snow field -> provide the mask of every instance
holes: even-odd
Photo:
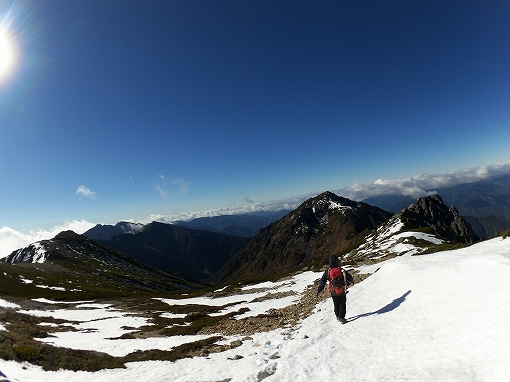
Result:
[[[295,338],[302,338],[306,333],[308,340],[289,342],[277,372],[266,381],[277,381],[279,375],[294,381],[304,381],[333,375],[338,367],[352,380],[373,381],[387,380],[440,381],[508,381],[510,374],[510,327],[508,319],[510,310],[510,241],[496,240],[464,249],[425,256],[396,258],[381,265],[381,269],[360,284],[352,288],[348,296],[348,324],[342,326],[333,320],[331,301],[325,301],[317,306],[321,310],[304,321]],[[305,368],[293,368],[298,361]]]
[[[47,372],[36,366],[0,360],[0,369],[11,381],[88,381],[92,378],[96,382],[119,380],[128,382],[141,380],[186,382],[195,381],[215,381],[229,379],[233,382],[330,380],[339,376],[351,381],[506,381],[510,380],[510,260],[510,241],[497,238],[462,249],[421,256],[403,256],[364,268],[362,272],[375,273],[349,290],[347,305],[348,324],[342,325],[335,320],[331,299],[318,303],[313,313],[293,328],[255,334],[248,337],[225,337],[224,343],[242,339],[242,346],[224,352],[170,362],[156,361],[129,363],[126,369],[104,370],[94,373],[65,371]],[[200,337],[187,338],[169,337],[128,340],[110,339],[122,334],[121,326],[134,327],[147,324],[108,306],[84,306],[92,311],[80,325],[85,331],[73,333],[76,337],[67,339],[64,332],[51,339],[57,346],[84,347],[116,354],[126,354],[136,348],[154,348],[169,349],[181,340],[192,341]],[[320,273],[306,272],[294,278],[295,285],[288,282],[275,284],[272,292],[304,288],[320,277]],[[236,303],[238,309],[259,294],[253,285],[253,293],[226,298],[199,302],[213,304]],[[61,313],[59,309],[52,313],[74,319],[73,313]],[[198,299],[188,299],[188,303],[198,303]]]

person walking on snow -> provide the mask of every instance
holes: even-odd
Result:
[[[329,282],[329,291],[330,291],[334,306],[334,312],[337,320],[344,324],[348,321],[345,319],[346,311],[346,288],[354,284],[354,279],[349,273],[341,268],[339,260],[337,256],[331,256],[329,259],[329,267],[322,276],[318,287],[317,296],[318,297],[320,293],[325,287],[326,283]]]

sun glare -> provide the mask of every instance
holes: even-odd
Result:
[[[0,83],[7,79],[12,72],[15,66],[16,60],[16,51],[13,37],[12,37],[7,29],[3,28],[0,31]]]

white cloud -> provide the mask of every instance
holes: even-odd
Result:
[[[349,187],[337,190],[330,190],[336,194],[357,201],[361,201],[369,197],[384,195],[396,195],[400,194],[416,198],[430,195],[435,193],[437,188],[475,182],[501,175],[510,174],[510,161],[504,163],[471,168],[440,174],[423,174],[396,180],[384,179],[378,179],[372,184],[362,184],[356,183]],[[147,223],[154,221],[159,221],[169,223],[179,220],[189,220],[201,217],[210,217],[222,215],[230,215],[243,214],[261,211],[293,210],[309,198],[317,196],[317,194],[299,195],[282,200],[254,203],[245,197],[246,205],[194,212],[188,212],[172,215],[152,215],[140,222]]]
[[[138,221],[145,224],[155,221],[167,223],[172,223],[176,221],[185,221],[203,217],[211,217],[223,215],[235,215],[246,214],[263,211],[272,211],[274,212],[282,210],[292,210],[298,207],[303,202],[309,198],[317,195],[306,195],[291,197],[284,200],[280,200],[247,204],[238,206],[192,212],[185,212],[172,215],[153,214],[144,219]]]
[[[360,201],[370,197],[384,195],[397,195],[399,194],[416,198],[430,195],[435,193],[437,188],[454,186],[488,179],[493,177],[510,173],[510,161],[504,163],[464,169],[440,174],[423,174],[396,180],[382,179],[378,179],[372,184],[363,185],[357,183],[349,187],[332,191],[347,198]]]
[[[179,194],[187,194],[188,189],[189,187],[189,183],[185,182],[184,179],[180,178],[175,178],[172,183],[176,184],[179,188]]]
[[[6,226],[0,228],[0,258],[7,256],[13,251],[24,247],[30,244],[38,241],[50,239],[52,238],[62,231],[71,230],[79,234],[83,233],[94,226],[94,224],[84,220],[79,221],[74,219],[73,221],[64,223],[63,225],[56,226],[49,230],[43,230],[31,231],[28,233],[22,233]]]
[[[93,199],[96,197],[96,193],[92,191],[88,188],[82,185],[80,185],[77,189],[75,193],[80,197],[87,197],[91,199]]]
[[[185,182],[183,178],[176,178],[170,182],[169,178],[163,175],[158,175],[159,180],[154,186],[155,188],[163,199],[167,199],[172,196],[179,195],[186,195],[189,187],[189,183]],[[177,192],[174,186],[170,185],[173,184],[177,186]]]
[[[168,198],[168,194],[167,193],[163,188],[161,185],[157,185],[155,186],[157,190],[162,198],[166,199]]]

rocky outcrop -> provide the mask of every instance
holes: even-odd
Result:
[[[472,230],[471,226],[458,212],[455,206],[447,207],[439,195],[436,194],[425,198],[419,198],[415,203],[399,212],[397,215],[404,224],[404,229],[413,229],[427,227],[433,227],[438,236],[447,240],[462,243],[472,243],[479,240]]]
[[[292,271],[323,261],[333,254],[341,254],[357,244],[366,234],[391,217],[392,214],[381,209],[361,202],[356,202],[336,195],[330,192],[326,192],[316,197],[309,199],[296,209],[278,221],[261,230],[245,248],[234,255],[216,277],[218,283],[234,280],[252,280],[276,276]]]
[[[14,251],[6,257],[0,260],[0,261],[13,264],[22,263],[44,263],[48,256],[45,246],[50,241],[43,241],[30,244],[23,248]]]

